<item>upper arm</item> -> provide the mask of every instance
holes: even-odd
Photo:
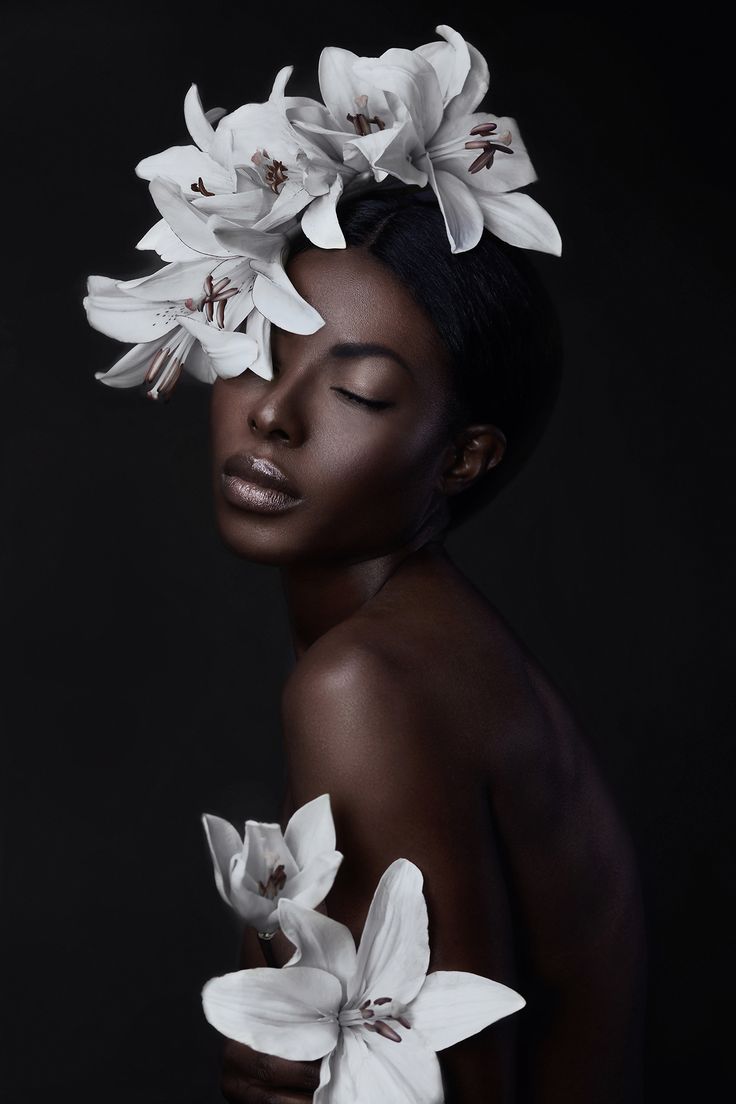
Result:
[[[376,885],[387,866],[398,857],[410,858],[422,872],[430,920],[431,968],[463,968],[472,959],[477,966],[485,952],[504,975],[511,965],[495,958],[490,946],[507,945],[509,936],[505,889],[497,859],[483,786],[475,773],[448,747],[447,734],[439,732],[425,702],[407,690],[406,681],[379,655],[362,648],[296,687],[289,686],[283,702],[284,731],[293,799],[296,807],[325,791],[330,795],[339,848],[345,856],[328,903],[328,912],[344,921],[358,938]]]
[[[287,686],[283,701],[284,734],[294,804],[298,806],[322,793],[329,792],[343,862],[327,901],[327,913],[349,926],[357,943],[379,878],[392,861],[402,856],[415,863],[423,875],[429,922],[430,969],[470,971],[514,987],[515,977],[509,906],[481,778],[449,745],[447,734],[439,731],[426,703],[407,688],[407,680],[381,656],[363,648]],[[454,1087],[463,1101],[474,1099],[483,1085],[502,1103],[512,1089],[514,1023],[503,1021],[442,1053],[441,1062],[448,1087]]]

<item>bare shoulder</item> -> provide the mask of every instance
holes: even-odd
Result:
[[[402,662],[401,655],[363,624],[340,626],[314,644],[291,672],[282,692],[282,717],[285,746],[291,769],[304,773],[318,765],[322,774],[341,767],[344,773],[361,772],[370,769],[374,774],[389,763],[393,770],[414,768],[413,758],[430,745],[439,748],[437,727],[428,696],[424,694],[412,667]]]
[[[435,968],[466,969],[511,983],[513,974],[509,914],[483,779],[469,761],[457,755],[445,718],[434,710],[435,694],[422,692],[422,682],[403,653],[370,627],[360,623],[316,642],[295,667],[283,692],[282,705],[284,737],[290,781],[295,805],[329,792],[339,845],[345,857],[329,898],[328,911],[359,936],[375,886],[388,865],[400,856],[413,861],[421,871],[432,922],[432,960]],[[475,907],[458,917],[457,902],[473,883]],[[425,671],[426,690],[433,675]]]

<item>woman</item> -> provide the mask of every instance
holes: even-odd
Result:
[[[467,970],[515,987],[527,1000],[526,1009],[439,1054],[449,1102],[622,1103],[639,1101],[644,945],[640,892],[631,844],[571,712],[553,685],[488,600],[455,567],[442,545],[447,531],[493,496],[524,462],[544,429],[559,385],[560,345],[554,313],[525,256],[485,232],[479,245],[468,253],[449,253],[441,211],[417,192],[365,196],[340,207],[346,250],[314,249],[303,236],[291,251],[287,272],[298,291],[325,319],[324,327],[307,337],[273,329],[273,380],[249,372],[214,383],[212,406],[213,473],[217,525],[228,546],[248,560],[280,566],[297,660],[283,690],[282,716],[289,779],[282,817],[321,793],[329,792],[343,863],[324,907],[358,938],[379,876],[399,855],[414,861],[423,873],[432,955],[429,969]],[[228,1043],[222,1092],[231,1101],[308,1101],[317,1085],[319,1063],[288,1062]],[[242,967],[263,965],[258,938],[249,928],[243,942]],[[277,963],[284,964],[293,948],[278,934],[272,944]]]

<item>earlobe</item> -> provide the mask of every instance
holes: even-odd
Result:
[[[450,462],[443,470],[439,488],[445,495],[454,495],[464,490],[501,461],[506,447],[506,438],[502,431],[496,426],[486,424],[466,428],[461,438],[448,448]]]

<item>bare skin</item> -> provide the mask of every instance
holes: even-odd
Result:
[[[573,716],[541,669],[490,603],[454,566],[442,545],[450,498],[483,476],[503,458],[504,438],[499,426],[470,424],[450,437],[443,411],[452,381],[444,347],[430,320],[393,275],[364,250],[310,251],[295,257],[288,270],[295,285],[327,321],[313,336],[274,333],[275,379],[266,382],[250,372],[214,385],[212,411],[215,506],[220,533],[237,554],[281,568],[297,662],[282,692],[282,718],[289,782],[281,819],[318,794],[329,791],[343,862],[324,908],[359,937],[378,878],[399,855],[420,866],[429,910],[431,969],[468,970],[510,985],[527,998],[525,1009],[439,1054],[449,1104],[499,1103],[634,1104],[640,1099],[640,1036],[643,995],[644,943],[640,893],[632,846]],[[222,1092],[231,1103],[291,1104],[312,1099],[320,1063],[289,1063],[228,1042]],[[274,460],[303,495],[295,509],[265,515],[235,506],[222,496],[221,471],[228,456],[245,451]],[[385,355],[346,355],[345,343],[379,343],[400,354],[407,368]],[[256,934],[245,931],[241,966],[264,964]],[[293,947],[279,934],[271,943],[279,965],[290,956]],[[374,410],[345,397],[345,390],[391,404]]]

